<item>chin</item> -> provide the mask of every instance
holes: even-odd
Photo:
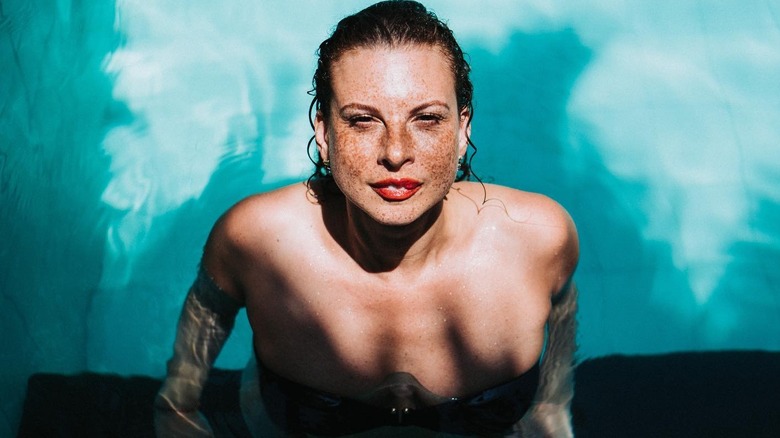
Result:
[[[349,203],[364,215],[380,225],[401,227],[411,225],[423,218],[436,207],[437,203],[435,198],[433,199],[429,196],[419,196],[419,193],[411,198],[400,202],[390,202],[382,200],[370,193],[371,196],[361,199],[355,199]]]
[[[370,217],[379,224],[389,226],[405,226],[413,223],[421,216],[418,214],[416,215],[409,212],[379,212],[376,214],[369,214]]]
[[[373,220],[382,225],[391,226],[405,226],[413,224],[422,218],[433,209],[433,205],[426,208],[418,202],[412,202],[410,203],[403,203],[387,205],[372,212],[366,212]]]

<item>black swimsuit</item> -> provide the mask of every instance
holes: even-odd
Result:
[[[264,367],[258,360],[260,376],[260,390],[264,406],[272,422],[286,432],[302,432],[325,436],[347,435],[385,426],[416,426],[452,434],[490,436],[511,432],[512,426],[520,420],[531,405],[539,380],[539,368],[538,364],[520,376],[474,395],[447,399],[440,403],[413,409],[381,407],[361,400],[327,393],[289,380]]]

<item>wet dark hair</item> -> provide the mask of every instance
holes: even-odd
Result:
[[[310,123],[314,129],[313,114],[319,111],[327,122],[333,92],[331,80],[332,65],[347,51],[362,47],[386,46],[393,47],[410,44],[417,45],[428,45],[436,47],[447,57],[454,75],[458,110],[468,109],[469,116],[466,123],[470,123],[473,116],[473,107],[472,103],[473,87],[469,75],[471,69],[451,30],[432,12],[416,1],[398,0],[390,0],[377,3],[341,20],[329,38],[322,42],[318,50],[318,63],[313,79],[313,89],[309,92],[313,97],[309,110]],[[309,177],[308,184],[333,179],[319,154],[314,158],[311,151],[311,146],[315,139],[313,135],[308,144],[309,156],[315,166],[314,173]],[[471,173],[471,156],[467,151],[459,168],[455,181],[469,180]],[[468,144],[476,151],[477,150],[469,138]]]

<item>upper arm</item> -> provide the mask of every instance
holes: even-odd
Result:
[[[540,276],[553,298],[564,292],[571,286],[572,278],[579,259],[579,240],[575,224],[566,210],[559,204],[550,198],[543,195],[520,192],[515,192],[511,204],[515,207],[508,211],[515,221],[523,224],[523,239],[529,243],[533,256],[533,268]]]
[[[262,275],[273,269],[275,257],[279,254],[278,242],[280,234],[295,228],[293,222],[297,216],[291,212],[301,212],[300,204],[307,205],[303,185],[293,185],[285,188],[248,197],[230,208],[215,224],[204,248],[202,265],[220,288],[244,305],[248,291],[257,289],[258,282],[262,283],[266,278]]]
[[[245,300],[241,278],[241,272],[246,266],[252,244],[250,227],[252,210],[249,199],[235,205],[219,218],[212,229],[205,245],[201,262],[202,266],[220,289],[243,304]]]
[[[575,224],[565,209],[553,201],[549,201],[553,204],[550,208],[551,225],[550,229],[549,244],[546,253],[550,271],[555,277],[551,279],[553,283],[553,296],[564,293],[573,286],[572,278],[579,259],[579,240]]]

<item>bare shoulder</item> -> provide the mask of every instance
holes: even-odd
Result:
[[[229,209],[219,220],[215,226],[215,230],[222,231],[228,240],[243,246],[255,243],[261,237],[255,233],[277,231],[276,228],[281,227],[287,228],[294,220],[303,220],[302,213],[313,207],[314,203],[307,198],[305,185],[298,183],[268,192],[251,196],[242,200]]]
[[[493,185],[489,186],[488,195],[486,203],[497,202],[502,203],[506,210],[507,216],[513,221],[519,224],[525,225],[524,229],[533,234],[543,246],[558,248],[575,242],[577,237],[576,227],[570,215],[559,203],[547,196],[541,194],[523,191],[506,187]]]
[[[234,282],[240,277],[239,272],[260,255],[267,251],[270,245],[282,234],[296,228],[296,222],[304,222],[316,206],[306,195],[306,186],[298,183],[265,193],[250,196],[240,201],[225,212],[218,220],[212,229],[204,249],[203,264],[219,285],[228,292],[239,289]]]
[[[556,238],[576,237],[576,231],[573,221],[568,213],[559,203],[544,195],[493,184],[467,183],[458,183],[454,188],[478,209],[480,213],[490,211],[504,212],[504,218],[517,224],[526,225],[525,229],[537,229],[537,232]]]
[[[493,228],[500,230],[500,235],[515,247],[521,247],[533,254],[536,262],[542,264],[541,268],[555,276],[556,292],[567,283],[576,267],[579,256],[579,243],[576,227],[569,213],[556,201],[544,195],[492,184],[460,183],[456,188],[472,202],[479,211],[479,221]]]

